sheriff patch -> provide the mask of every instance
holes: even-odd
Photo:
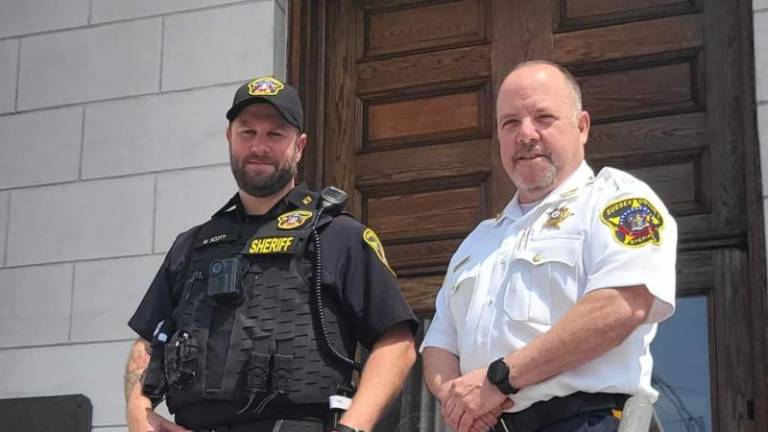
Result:
[[[254,255],[259,254],[276,254],[293,253],[296,246],[295,237],[283,236],[285,237],[271,237],[251,239],[247,253],[248,254]]]
[[[603,209],[600,216],[602,222],[612,229],[614,238],[622,245],[630,247],[640,247],[646,244],[651,243],[658,245],[661,243],[661,232],[664,222],[663,217],[649,201],[643,198],[627,198],[612,203]]]
[[[294,229],[303,225],[313,216],[312,212],[304,210],[296,210],[280,215],[277,219],[278,222],[277,227],[280,229]]]
[[[248,83],[249,94],[255,96],[272,96],[277,94],[284,88],[284,84],[278,80],[272,77],[261,77],[263,78],[258,78]]]
[[[368,246],[373,250],[381,262],[385,265],[387,269],[395,275],[394,271],[390,267],[386,258],[383,246],[380,241],[376,233],[370,228],[366,228],[362,235],[363,239]]]

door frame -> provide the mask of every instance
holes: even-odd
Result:
[[[753,334],[753,382],[755,386],[751,405],[744,409],[747,419],[731,419],[732,425],[723,425],[723,420],[718,413],[717,395],[713,394],[713,424],[727,426],[729,430],[768,430],[768,289],[766,281],[765,221],[764,216],[759,143],[757,132],[753,40],[753,13],[751,0],[720,0],[729,2],[733,12],[723,19],[731,20],[731,30],[737,33],[737,46],[730,47],[741,65],[738,96],[740,111],[731,117],[739,119],[741,133],[739,137],[742,150],[743,177],[747,212],[747,232],[742,247],[746,250],[749,270],[747,279],[751,309],[748,317]],[[303,102],[305,113],[305,130],[310,144],[305,148],[299,170],[299,177],[312,188],[324,187],[324,146],[325,66],[326,2],[287,0],[288,20],[287,81],[296,87]],[[727,382],[714,382],[713,392],[719,387],[728,386]],[[714,341],[710,339],[710,356],[714,359]],[[723,327],[723,323],[709,323],[713,327]]]
[[[324,175],[323,156],[324,123],[323,108],[325,100],[324,84],[325,80],[325,19],[326,1],[287,0],[288,31],[287,56],[287,81],[296,87],[303,104],[305,129],[309,144],[305,147],[299,167],[299,178],[313,188],[322,188]]]

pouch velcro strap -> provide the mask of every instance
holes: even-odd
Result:
[[[270,355],[262,353],[251,353],[247,366],[246,387],[249,394],[252,394],[258,392],[266,392],[268,388],[269,369]]]
[[[272,386],[274,391],[281,394],[287,394],[290,389],[290,385],[293,367],[293,356],[289,355],[275,354],[273,357]]]

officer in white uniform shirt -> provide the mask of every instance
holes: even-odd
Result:
[[[581,91],[572,76],[561,66],[540,60],[519,64],[502,83],[497,100],[497,125],[503,166],[518,191],[499,217],[481,222],[454,254],[436,303],[436,313],[422,346],[425,382],[440,401],[445,422],[460,432],[493,430],[514,432],[616,431],[623,404],[630,395],[641,394],[655,401],[658,394],[651,386],[652,359],[649,347],[659,323],[674,312],[677,226],[658,196],[643,182],[617,169],[605,168],[596,175],[583,159],[590,126],[589,114],[581,109]]]

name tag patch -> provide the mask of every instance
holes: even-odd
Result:
[[[263,254],[278,254],[293,253],[295,252],[296,244],[295,237],[285,236],[279,237],[254,238],[250,241],[247,253],[252,255]]]
[[[198,241],[194,246],[197,249],[220,244],[229,243],[235,242],[239,237],[239,234],[235,233],[220,233],[208,237]]]

